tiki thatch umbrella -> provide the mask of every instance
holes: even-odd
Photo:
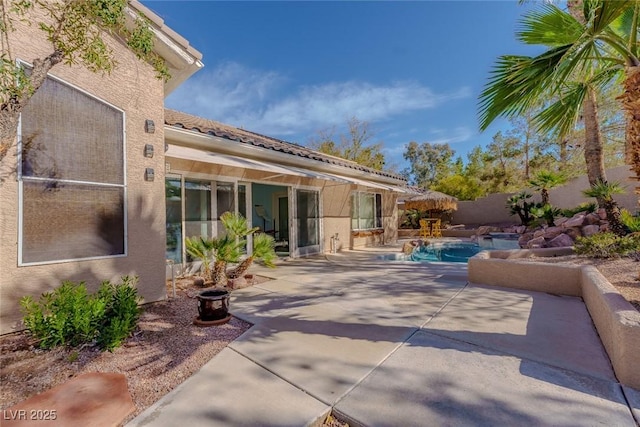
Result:
[[[417,209],[422,211],[439,210],[441,211],[446,210],[457,210],[457,198],[437,191],[429,190],[422,190],[422,194],[417,195],[409,198],[404,201],[404,209]]]

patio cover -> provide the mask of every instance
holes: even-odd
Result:
[[[277,175],[290,175],[308,178],[327,180],[347,184],[354,184],[391,191],[399,193],[406,193],[410,191],[405,188],[382,184],[356,178],[348,177],[335,174],[314,171],[298,167],[278,165],[257,160],[240,157],[169,144],[165,155],[169,157],[186,160],[196,161],[227,166],[271,172]]]

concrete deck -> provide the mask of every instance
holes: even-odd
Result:
[[[569,426],[581,425],[636,426],[639,414],[640,392],[619,385],[581,298],[560,297],[542,293],[467,284],[466,265],[397,263],[377,260],[376,255],[398,250],[387,247],[284,262],[274,270],[253,267],[252,272],[276,279],[234,292],[231,308],[234,315],[256,324],[184,383],[132,421],[129,426],[310,426],[333,410],[353,425],[374,426],[451,426],[540,425]]]

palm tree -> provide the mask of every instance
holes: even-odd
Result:
[[[228,212],[222,214],[220,219],[224,226],[230,239],[235,239],[239,244],[238,249],[243,248],[246,242],[244,238],[249,235],[253,234],[253,249],[250,255],[243,260],[240,264],[230,271],[226,272],[226,277],[231,279],[241,278],[256,259],[262,260],[268,267],[275,267],[273,262],[277,257],[275,250],[275,242],[272,236],[262,233],[258,234],[254,234],[260,227],[249,228],[247,219],[239,214]],[[239,262],[239,255],[237,260],[228,262]]]
[[[480,97],[480,110],[481,130],[486,129],[493,120],[500,116],[513,116],[521,114],[533,106],[536,101],[547,96],[554,96],[559,99],[537,117],[542,130],[554,124],[556,130],[571,128],[585,99],[594,98],[594,88],[607,86],[624,67],[624,92],[620,97],[627,118],[626,139],[627,162],[632,166],[636,176],[640,177],[640,66],[638,38],[640,14],[640,0],[626,0],[616,1],[590,0],[583,3],[584,23],[553,5],[546,4],[541,10],[530,13],[523,21],[523,28],[518,34],[519,39],[528,44],[546,45],[549,49],[537,57],[517,56],[503,56],[499,58],[490,80]],[[585,154],[591,185],[597,184],[598,152],[596,142],[587,136]],[[593,123],[595,111],[585,111],[585,121]]]
[[[213,259],[214,257],[214,265],[212,279],[215,287],[226,287],[228,281],[228,277],[226,273],[226,268],[228,263],[238,263],[242,255],[242,251],[247,241],[237,239],[233,236],[228,234],[222,237],[214,238],[210,239],[214,248]]]
[[[583,194],[589,197],[595,197],[604,201],[604,206],[611,231],[619,235],[624,235],[628,233],[628,230],[621,220],[621,213],[616,201],[612,198],[614,194],[624,194],[624,190],[620,184],[616,182],[610,183],[602,181],[591,186],[590,189],[583,191]]]
[[[542,206],[550,204],[549,197],[549,190],[565,183],[566,179],[563,175],[556,173],[548,171],[539,171],[532,180],[529,181],[529,184],[533,186],[537,190],[535,191],[540,191],[541,197],[541,202]]]
[[[199,259],[202,263],[202,275],[205,281],[212,281],[210,265],[214,250],[213,242],[209,239],[195,236],[190,238],[185,238],[185,248],[188,255],[194,259]]]
[[[254,234],[253,241],[253,250],[251,255],[246,258],[234,269],[228,273],[228,277],[231,279],[242,277],[255,260],[262,260],[267,267],[274,268],[275,266],[274,262],[277,258],[275,251],[275,241],[272,236],[262,233]]]

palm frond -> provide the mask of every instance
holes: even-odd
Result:
[[[581,113],[583,100],[587,92],[587,85],[578,83],[571,83],[564,86],[557,100],[551,104],[534,117],[534,123],[537,129],[544,132],[553,132],[561,136],[567,135],[575,126],[579,119]]]
[[[551,4],[546,4],[538,10],[529,12],[520,23],[520,27],[516,33],[517,39],[524,43],[532,45],[543,45],[551,47],[557,47],[574,43],[580,38],[583,33],[582,25],[570,14],[563,11],[556,6]]]
[[[480,129],[485,130],[499,116],[509,117],[519,115],[533,106],[541,94],[548,90],[553,91],[554,79],[553,80],[554,70],[558,62],[563,56],[568,47],[564,46],[560,48],[555,48],[535,58],[524,56],[506,55],[499,57],[491,73],[490,79],[480,96],[479,103]]]

